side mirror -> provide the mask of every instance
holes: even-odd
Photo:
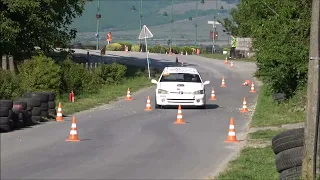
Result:
[[[154,79],[153,80],[152,78],[151,83],[155,84],[159,83]]]
[[[210,84],[210,81],[206,81],[202,84],[206,85]]]

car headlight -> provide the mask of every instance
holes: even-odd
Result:
[[[194,94],[204,94],[204,90],[199,90],[194,92],[192,93]]]
[[[158,94],[168,94],[168,91],[162,89],[158,89]]]

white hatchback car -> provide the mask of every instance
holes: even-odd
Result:
[[[155,107],[158,108],[162,106],[174,105],[189,106],[194,106],[198,107],[205,108],[206,104],[206,99],[205,90],[204,86],[210,84],[210,81],[203,82],[201,77],[197,69],[190,67],[165,67],[158,81],[152,78],[151,82],[157,85],[155,96]]]

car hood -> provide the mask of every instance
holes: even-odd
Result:
[[[193,92],[198,90],[202,90],[204,89],[204,85],[201,83],[197,83],[179,82],[160,82],[157,84],[157,88],[160,89],[166,90],[170,92],[176,92],[180,91],[189,92]]]

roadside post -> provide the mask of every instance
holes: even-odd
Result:
[[[139,40],[144,39],[145,41],[146,50],[147,56],[147,61],[148,69],[149,79],[151,78],[150,73],[150,65],[148,53],[147,42],[147,38],[152,38],[153,36],[153,35],[149,29],[148,29],[146,25],[144,25],[140,33],[138,38]]]

